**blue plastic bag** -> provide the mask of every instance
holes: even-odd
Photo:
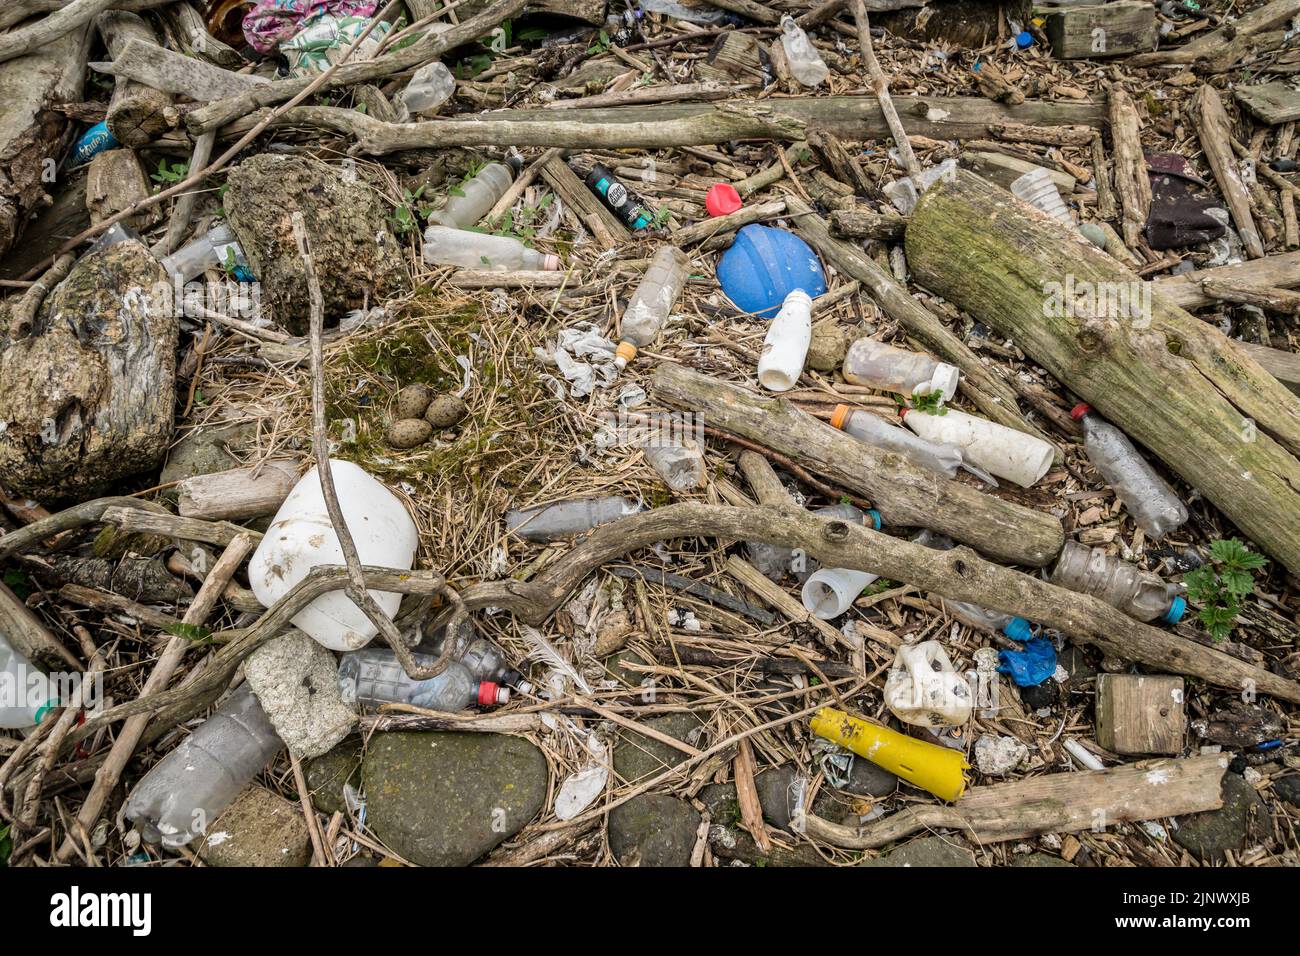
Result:
[[[1024,643],[1024,651],[999,650],[999,660],[998,673],[1009,675],[1017,686],[1025,687],[1037,686],[1054,675],[1057,665],[1057,654],[1052,641],[1044,637],[1035,637]]]

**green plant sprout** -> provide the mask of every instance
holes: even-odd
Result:
[[[1189,599],[1202,607],[1197,616],[1215,641],[1223,641],[1230,635],[1245,598],[1253,592],[1255,587],[1253,572],[1263,567],[1267,562],[1263,556],[1250,550],[1238,538],[1216,540],[1210,544],[1211,562],[1183,576]]]

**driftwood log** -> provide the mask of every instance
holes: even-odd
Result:
[[[105,120],[109,130],[123,146],[138,148],[151,142],[172,127],[167,115],[173,97],[161,90],[124,77],[117,77]],[[97,27],[112,57],[117,57],[130,42],[160,48],[154,30],[137,14],[111,10],[98,18]]]
[[[167,50],[138,38],[131,38],[116,52],[110,62],[93,62],[89,64],[96,71],[132,81],[166,93],[180,95],[203,102],[226,96],[234,96],[270,83],[265,78],[238,73]]]
[[[1264,257],[1263,242],[1251,211],[1249,192],[1238,171],[1231,144],[1231,125],[1217,91],[1207,83],[1201,87],[1193,101],[1191,113],[1206,160],[1213,172],[1230,211],[1246,252],[1251,259]]]
[[[923,196],[906,232],[906,254],[919,282],[1015,341],[1032,359],[1176,471],[1292,573],[1300,573],[1300,460],[1300,402],[1238,345],[1141,284],[1136,277],[1074,233],[1013,196],[964,171],[953,180],[936,185]]]
[[[297,482],[298,470],[294,462],[276,460],[258,465],[191,477],[177,485],[178,511],[182,516],[204,520],[227,520],[236,521],[273,514],[279,507]]]
[[[900,456],[863,443],[798,409],[786,400],[767,397],[666,362],[655,370],[652,391],[663,402],[704,414],[710,426],[763,444],[846,488],[869,497],[889,526],[930,528],[1008,562],[1034,567],[1045,565],[1059,553],[1064,534],[1057,519],[983,493],[977,489],[918,468]]]
[[[95,155],[88,167],[85,195],[85,203],[92,222],[97,224],[149,196],[150,190],[145,172],[135,151],[130,149],[111,149]],[[160,222],[162,210],[155,206],[144,210],[127,222],[136,230],[146,230]]]
[[[1203,289],[1205,280],[1221,279],[1246,285],[1294,288],[1300,285],[1300,252],[1289,252],[1240,263],[1197,270],[1181,274],[1162,276],[1151,280],[1153,289],[1174,305],[1189,310],[1212,304],[1216,300]]]
[[[923,829],[950,828],[978,843],[1026,839],[1045,833],[1077,832],[1100,824],[1105,826],[1214,810],[1222,806],[1221,781],[1229,760],[1218,754],[1175,760],[1152,760],[1092,772],[1044,775],[1009,783],[973,788],[951,806],[928,805],[908,808],[860,827],[840,826],[808,813],[803,833],[821,842],[849,849],[876,849]]]

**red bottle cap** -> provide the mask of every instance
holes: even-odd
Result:
[[[1084,415],[1091,411],[1090,405],[1081,402],[1074,407],[1071,411],[1071,418],[1076,421],[1080,420]]]
[[[478,690],[477,702],[479,706],[492,706],[496,704],[498,699],[498,684],[491,682],[480,682]]]
[[[742,208],[744,202],[735,188],[728,183],[718,183],[709,188],[706,195],[705,206],[706,210],[710,216],[716,217],[733,213]]]

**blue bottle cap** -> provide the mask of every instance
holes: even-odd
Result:
[[[1034,39],[1031,33],[1027,31],[1021,31],[1015,39],[1016,44],[1019,49],[1026,49],[1034,44]]]
[[[880,530],[883,523],[882,518],[878,510],[874,509],[869,509],[866,513],[872,520],[874,530]]]
[[[815,252],[799,237],[783,229],[752,223],[739,230],[732,244],[721,257],[716,268],[717,278],[724,292],[738,309],[765,319],[775,318],[789,292],[800,289],[814,299],[827,291],[823,267]]]
[[[1018,642],[1023,643],[1027,642],[1033,638],[1032,627],[1029,621],[1020,617],[1016,617],[1003,626],[1003,633],[1008,637]]]
[[[1171,625],[1177,624],[1181,619],[1186,611],[1187,603],[1184,597],[1180,596],[1176,596],[1171,603],[1163,618],[1164,623]]]

